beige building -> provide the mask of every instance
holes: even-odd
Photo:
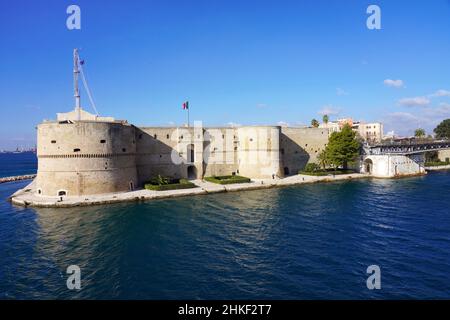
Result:
[[[379,122],[369,123],[354,121],[350,118],[343,118],[336,121],[330,121],[327,123],[322,123],[318,128],[324,128],[329,130],[330,134],[334,132],[339,132],[345,124],[349,124],[356,133],[365,141],[371,143],[377,143],[382,141],[383,137],[383,124]]]
[[[315,162],[318,154],[324,149],[328,141],[328,130],[321,128],[297,128],[273,126],[254,126],[203,128],[200,124],[193,127],[136,127],[126,122],[109,117],[98,117],[77,107],[74,111],[57,114],[57,121],[46,121],[37,126],[37,136],[38,171],[36,181],[38,195],[55,196],[75,196],[128,191],[139,188],[152,178],[158,175],[175,178],[201,179],[206,176],[223,175],[240,175],[255,179],[262,178],[274,179],[288,175],[296,174],[309,162]]]

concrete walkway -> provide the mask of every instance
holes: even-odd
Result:
[[[425,170],[430,171],[447,170],[449,170],[450,169],[450,165],[443,165],[441,166],[429,166],[425,167]]]
[[[193,180],[192,182],[198,186],[196,188],[164,191],[140,190],[128,192],[104,194],[85,196],[63,196],[61,202],[61,197],[50,197],[37,195],[34,181],[27,186],[13,194],[10,199],[13,204],[24,206],[45,207],[69,207],[108,204],[131,201],[141,201],[166,198],[208,194],[213,193],[238,191],[251,190],[294,185],[319,182],[327,182],[363,178],[367,178],[371,176],[365,174],[356,173],[343,175],[318,177],[303,175],[297,175],[279,179],[254,179],[249,183],[221,185],[201,180]]]
[[[18,176],[6,177],[0,178],[0,184],[3,183],[18,181],[23,180],[30,180],[35,178],[36,176],[36,174],[32,174],[30,175],[24,175]]]

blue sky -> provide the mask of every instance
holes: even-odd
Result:
[[[398,134],[409,134],[419,126],[430,132],[439,121],[450,116],[450,2],[446,0],[420,1],[371,1],[331,0],[313,1],[215,0],[105,1],[95,0],[49,1],[1,0],[0,13],[0,122],[0,149],[35,145],[35,126],[44,119],[54,119],[56,113],[73,109],[72,74],[72,51],[75,46],[80,48],[90,86],[100,114],[127,120],[136,125],[180,125],[186,121],[186,115],[180,106],[185,99],[190,101],[191,120],[202,120],[206,126],[237,124],[267,124],[288,123],[292,125],[308,124],[312,118],[321,118],[321,113],[326,112],[333,118],[349,116],[357,120],[385,122],[385,131],[395,130]],[[366,26],[366,9],[372,3],[381,7],[382,30],[369,30]],[[81,7],[81,30],[68,30],[66,26],[66,9],[72,3]],[[82,92],[82,106],[91,111],[86,94]]]

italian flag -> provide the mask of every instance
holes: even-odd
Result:
[[[182,106],[183,110],[185,110],[189,109],[189,102],[187,101],[185,102],[184,102]]]

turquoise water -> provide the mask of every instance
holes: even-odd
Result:
[[[66,209],[37,209],[14,207],[3,199],[27,182],[0,184],[0,298],[126,299],[363,299],[450,298],[450,172],[440,172],[421,177],[392,180],[362,180],[201,196],[127,204]],[[82,290],[77,292],[66,289],[66,267],[72,264],[81,266]],[[371,291],[366,288],[366,268],[373,263],[381,267],[381,290]]]

